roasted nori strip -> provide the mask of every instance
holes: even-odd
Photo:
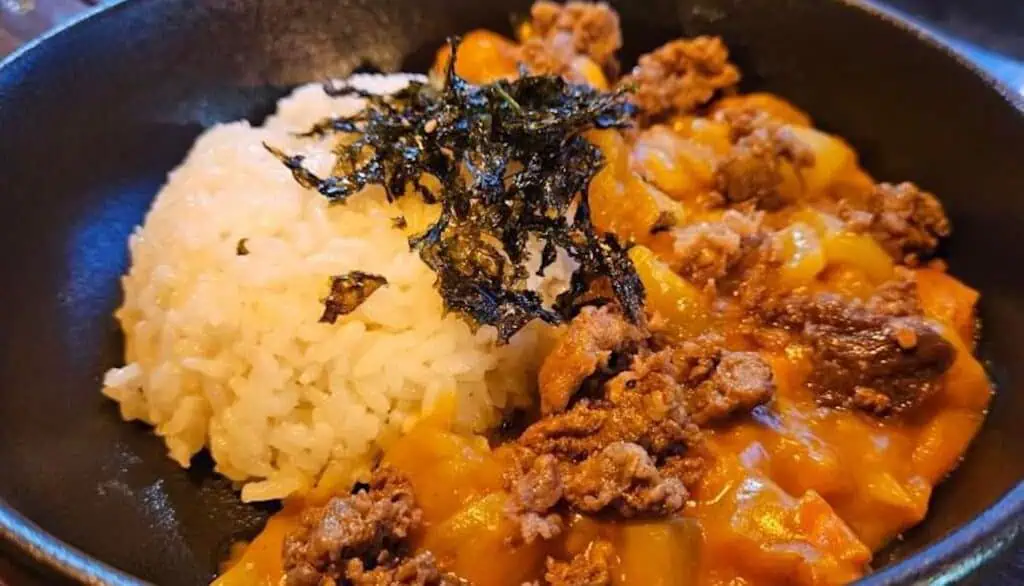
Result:
[[[338,317],[351,313],[378,289],[389,283],[385,277],[360,271],[353,271],[346,274],[331,277],[330,293],[324,300],[324,311],[319,321],[326,323],[335,323]]]
[[[390,201],[414,192],[429,203],[441,203],[439,220],[409,242],[437,275],[437,286],[448,310],[464,314],[476,323],[495,326],[503,342],[534,318],[555,324],[571,317],[593,282],[606,277],[623,314],[636,323],[643,319],[644,289],[631,262],[615,237],[597,234],[590,220],[587,187],[604,162],[600,150],[581,136],[586,130],[629,127],[635,112],[624,90],[603,93],[589,86],[571,84],[556,75],[528,75],[479,86],[470,84],[456,74],[454,57],[448,63],[442,89],[417,81],[392,96],[378,96],[350,87],[324,86],[329,95],[364,97],[368,106],[354,116],[322,120],[307,132],[307,136],[347,135],[348,139],[338,142],[336,164],[329,176],[321,178],[304,167],[302,156],[291,156],[267,145],[267,149],[289,168],[300,185],[316,190],[333,202],[342,202],[370,183],[383,186]],[[526,245],[532,237],[543,243],[541,272],[554,260],[557,248],[563,248],[578,264],[570,287],[550,310],[544,307],[539,293],[527,288]],[[419,181],[425,176],[435,177],[441,188],[432,190]],[[450,39],[451,55],[457,56],[458,39]]]

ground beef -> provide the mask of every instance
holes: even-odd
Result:
[[[914,271],[905,267],[896,266],[893,278],[879,286],[866,302],[866,306],[869,311],[883,315],[897,317],[920,315],[922,310],[918,293],[916,275]]]
[[[697,422],[707,426],[770,400],[774,389],[770,367],[756,354],[722,350],[723,341],[715,336],[705,336],[668,346],[650,336],[637,347],[629,368],[604,383],[601,395],[580,398],[566,411],[550,414],[528,427],[515,443],[517,470],[511,475],[508,514],[519,522],[521,538],[526,542],[559,534],[563,525],[560,514],[571,511],[593,514],[613,513],[626,518],[639,515],[665,516],[680,511],[688,497],[687,486],[695,485],[703,471],[702,437]]]
[[[697,108],[709,102],[718,91],[733,87],[741,78],[739,71],[728,59],[728,49],[720,38],[703,36],[688,40],[675,40],[640,58],[636,67],[623,83],[635,85],[634,101],[641,111],[642,116],[649,121],[678,113],[691,113]]]
[[[545,575],[545,583],[551,586],[610,586],[612,582],[612,567],[615,557],[615,548],[610,542],[600,540],[591,543],[584,552],[576,555],[568,562],[559,561],[549,558],[547,562],[547,571]]]
[[[532,35],[528,41],[534,42],[534,47],[527,51],[526,64],[531,65],[528,60],[546,52],[548,60],[551,56],[560,56],[554,61],[547,61],[548,68],[566,64],[566,57],[585,54],[608,74],[614,75],[618,69],[614,54],[623,45],[618,14],[605,3],[569,2],[563,5],[552,2],[541,1],[534,3],[531,9],[531,23]],[[556,73],[556,71],[541,70],[545,72]]]
[[[517,61],[523,65],[532,73],[536,75],[555,75],[563,77],[574,83],[582,83],[587,81],[570,66],[575,55],[570,47],[560,47],[552,46],[546,39],[538,37],[526,39],[519,47],[517,53]]]
[[[687,490],[680,479],[663,476],[646,450],[637,444],[616,441],[578,465],[567,466],[569,473],[565,475],[564,499],[573,510],[586,513],[613,511],[625,517],[632,517],[638,514],[661,516],[673,514],[682,509],[688,496]]]
[[[415,505],[411,485],[390,468],[382,467],[376,472],[369,489],[348,496],[333,498],[326,506],[309,509],[303,513],[300,527],[285,539],[283,555],[286,585],[291,586],[334,586],[338,584],[443,584],[436,569],[428,567],[432,558],[402,559],[408,553],[410,532],[420,524],[421,512]]]
[[[793,202],[799,196],[797,170],[812,166],[814,162],[813,152],[785,125],[764,113],[744,111],[727,111],[722,113],[723,119],[729,123],[734,143],[729,152],[718,164],[715,173],[716,187],[729,205],[752,205],[763,210],[777,210]]]
[[[519,455],[529,468],[513,484],[512,495],[507,506],[509,515],[517,519],[520,524],[522,540],[527,544],[539,539],[550,539],[561,533],[563,523],[560,515],[552,512],[563,497],[563,486],[558,459],[552,455],[544,454],[537,456],[527,451],[521,451]]]
[[[794,299],[786,304],[783,321],[800,333],[812,352],[813,369],[807,384],[822,404],[857,408],[876,415],[905,411],[921,403],[939,388],[942,375],[949,369],[955,356],[955,350],[936,328],[917,315],[895,315],[883,312],[884,304],[847,299],[831,294],[821,294],[810,298]]]
[[[713,421],[726,419],[737,413],[746,412],[768,401],[774,395],[775,387],[771,368],[758,354],[750,352],[733,352],[725,351],[721,354],[713,374],[704,382],[698,385],[687,401],[691,416],[696,424],[703,425]]]
[[[638,327],[630,323],[619,313],[608,306],[598,308],[586,306],[572,321],[553,349],[546,358],[539,372],[539,387],[542,415],[564,411],[571,399],[587,378],[608,365],[613,353],[642,340],[644,335]]]
[[[392,564],[386,560],[370,570],[366,570],[362,561],[358,559],[350,560],[347,566],[345,575],[346,581],[340,583],[336,582],[320,583],[324,586],[337,586],[341,584],[349,584],[353,586],[455,586],[461,582],[440,573],[438,569],[437,561],[430,552],[424,551]]]
[[[913,266],[932,256],[942,239],[951,235],[951,225],[940,203],[933,195],[922,190],[912,183],[904,183],[897,185],[884,183],[876,186],[864,202],[840,201],[840,215],[851,229],[870,233],[897,261]]]
[[[720,280],[728,274],[752,248],[758,245],[762,238],[760,214],[747,215],[735,210],[727,210],[720,220],[695,223],[673,230],[673,252],[669,261],[673,269],[693,283],[700,286]]]

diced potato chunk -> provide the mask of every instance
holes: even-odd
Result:
[[[668,332],[680,336],[692,336],[703,332],[708,325],[709,317],[707,303],[702,293],[695,287],[673,271],[664,263],[658,259],[650,249],[642,246],[637,246],[629,250],[629,255],[645,288],[648,310],[658,314],[668,322]]]
[[[870,235],[841,231],[826,234],[823,238],[824,251],[828,263],[852,266],[861,270],[876,284],[882,283],[892,278],[894,270],[894,263],[886,251]]]
[[[619,529],[616,549],[619,555],[619,567],[614,582],[617,586],[643,585],[648,586],[688,586],[696,582],[702,536],[698,524],[692,519],[682,519],[624,523]]]
[[[429,523],[437,522],[444,519],[478,496],[502,488],[502,470],[482,438],[457,434],[438,429],[430,425],[421,424],[400,439],[387,451],[384,462],[395,467],[405,475],[413,486],[418,504],[423,511],[425,521]]]
[[[845,142],[838,138],[809,127],[793,125],[787,128],[814,153],[815,161],[812,167],[802,170],[802,175],[807,191],[812,194],[820,193],[826,189],[836,180],[856,167],[857,163],[856,153]]]
[[[540,540],[529,545],[517,544],[512,539],[518,529],[505,512],[508,495],[504,492],[495,492],[470,503],[442,523],[431,528],[424,537],[423,547],[434,553],[442,567],[473,584],[493,586],[519,586],[536,576],[545,559],[545,544]]]
[[[805,286],[812,282],[824,268],[826,260],[822,245],[816,231],[808,225],[797,221],[778,233],[781,255],[784,260],[780,272],[780,283],[789,289]]]
[[[633,147],[633,165],[635,170],[648,181],[672,198],[684,201],[690,200],[708,191],[713,187],[715,154],[710,148],[693,140],[688,139],[676,133],[667,126],[657,125],[646,130],[638,137]]]

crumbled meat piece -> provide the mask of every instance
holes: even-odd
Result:
[[[922,402],[939,388],[941,375],[949,369],[955,356],[955,350],[936,328],[917,315],[888,315],[872,308],[869,303],[846,299],[830,294],[821,294],[810,298],[794,299],[787,303],[783,319],[791,327],[798,329],[812,350],[813,369],[807,384],[822,404],[833,406],[851,406],[877,415],[908,410]]]
[[[672,477],[663,477],[645,449],[636,444],[616,441],[578,465],[571,466],[571,472],[565,476],[565,500],[575,510],[592,514],[612,509],[624,517],[632,517],[639,513],[663,516],[678,512],[686,502],[688,492],[679,479]]]
[[[614,560],[615,552],[613,545],[606,541],[600,540],[591,543],[584,552],[576,555],[568,562],[562,562],[549,558],[547,562],[547,571],[545,575],[545,583],[551,586],[610,586],[612,582],[612,565]]]
[[[897,261],[913,266],[933,255],[941,239],[950,236],[951,225],[940,203],[933,195],[922,190],[912,183],[904,183],[897,185],[884,183],[878,185],[866,200],[866,210],[848,202],[840,202],[841,215],[851,229],[870,233]]]
[[[423,551],[394,565],[386,563],[380,564],[369,570],[365,569],[362,560],[356,559],[350,560],[346,567],[345,580],[341,584],[353,586],[456,586],[460,582],[440,573],[436,560],[431,552]],[[321,583],[321,586],[337,586],[337,582]]]
[[[718,91],[734,86],[740,79],[740,72],[728,59],[728,49],[718,37],[703,36],[687,40],[681,39],[670,42],[639,59],[637,67],[624,79],[625,83],[635,85],[634,101],[646,119],[655,119],[677,113],[690,113],[711,100]]]
[[[699,432],[689,419],[684,404],[686,390],[667,373],[654,373],[639,379],[634,373],[628,372],[617,376],[606,384],[608,399],[598,401],[582,400],[567,412],[542,419],[526,430],[519,440],[520,444],[538,453],[548,453],[567,460],[580,461],[617,441],[637,443],[655,455],[671,448],[684,449],[699,442]]]
[[[570,324],[544,362],[539,373],[539,387],[542,415],[563,411],[584,381],[600,369],[606,367],[613,353],[643,339],[642,331],[608,306],[598,308],[586,306]]]
[[[551,48],[554,54],[577,54],[587,56],[608,73],[613,73],[618,69],[614,53],[623,45],[618,14],[605,3],[593,3],[572,1],[562,5],[552,2],[540,1],[534,3],[531,9],[531,39],[543,40],[543,44]]]
[[[917,290],[917,284],[916,275],[913,270],[904,267],[896,266],[893,278],[880,285],[866,302],[867,310],[892,317],[919,315],[921,311],[920,299]]]
[[[778,286],[778,272],[783,263],[776,241],[771,238],[763,238],[758,246],[754,247],[747,253],[742,256],[727,278],[719,284],[720,293],[735,299],[743,309],[756,315],[770,313],[779,303],[786,291]]]
[[[544,38],[534,37],[526,40],[518,47],[517,58],[518,62],[525,66],[532,73],[536,75],[556,75],[561,76],[574,83],[581,83],[586,81],[571,67],[572,61],[575,56],[570,47],[551,46]]]
[[[684,486],[695,486],[703,476],[707,469],[708,462],[704,455],[696,453],[692,455],[680,456],[669,456],[659,468],[663,476],[676,478],[680,480]],[[700,450],[690,450],[696,452]]]
[[[557,458],[551,455],[543,454],[532,459],[528,470],[514,482],[513,495],[508,504],[508,512],[511,517],[519,520],[522,539],[527,544],[539,539],[551,539],[562,532],[562,518],[557,514],[551,512],[563,497],[563,487]],[[524,452],[523,456],[528,458],[533,455]]]
[[[390,468],[382,467],[377,471],[369,489],[348,496],[334,498],[323,507],[309,509],[303,513],[300,527],[285,539],[283,551],[285,582],[288,586],[325,586],[343,582],[349,568],[380,567],[385,560],[400,565],[400,556],[405,553],[410,532],[420,524],[421,512],[415,505],[411,486]],[[352,565],[357,560],[360,565]]]
[[[727,275],[746,253],[761,241],[761,214],[747,215],[735,210],[727,210],[720,220],[695,223],[673,230],[673,253],[669,263],[675,271],[699,286],[721,279]]]
[[[771,368],[758,354],[750,352],[737,352],[723,351],[710,378],[696,387],[688,401],[689,409],[694,422],[699,425],[704,425],[712,421],[726,419],[738,412],[746,412],[768,401],[774,395],[775,385]]]
[[[544,511],[553,508],[562,497],[563,491],[562,483],[558,471],[558,460],[550,455],[542,455],[533,460],[531,467],[520,479],[516,486],[516,502],[520,504],[524,510],[535,511]]]
[[[613,512],[621,516],[651,515],[662,516],[681,510],[689,495],[687,487],[696,484],[704,470],[703,438],[696,422],[710,424],[768,401],[774,392],[771,369],[754,353],[724,351],[722,339],[709,335],[655,349],[656,343],[652,337],[636,348],[630,368],[605,382],[602,396],[581,398],[567,410],[544,417],[527,428],[516,442],[517,471],[511,475],[508,514],[519,523],[523,541],[548,538],[563,528],[558,514],[570,511],[598,514]]]
[[[753,204],[760,209],[777,210],[792,202],[798,196],[799,182],[796,171],[814,165],[814,153],[785,125],[762,113],[724,112],[723,116],[729,124],[734,143],[729,152],[717,166],[715,176],[717,188],[729,204]]]

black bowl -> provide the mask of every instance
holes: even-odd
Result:
[[[233,540],[253,534],[267,511],[240,504],[229,486],[211,475],[209,462],[201,458],[186,472],[165,457],[162,444],[143,427],[120,422],[114,405],[99,395],[101,373],[121,360],[120,336],[111,315],[119,300],[118,276],[126,269],[126,239],[166,176],[205,126],[242,117],[258,122],[291,86],[371,66],[387,71],[422,71],[445,35],[481,26],[507,31],[509,14],[525,12],[529,0],[132,0],[114,4],[20,52],[0,65],[0,273],[8,283],[0,289],[0,417],[0,533],[40,560],[76,578],[97,583],[137,583],[133,576],[167,585],[199,584],[209,579]],[[947,254],[954,271],[984,293],[981,312],[986,325],[982,351],[999,386],[989,419],[961,468],[936,493],[929,519],[878,559],[886,568],[865,581],[876,585],[959,577],[1007,547],[1022,525],[1024,462],[1024,344],[1024,246],[1016,241],[1024,221],[1024,112],[1011,94],[919,32],[897,22],[876,8],[838,0],[652,0],[619,3],[628,50],[625,61],[675,36],[712,33],[724,36],[745,73],[747,86],[780,93],[812,113],[822,126],[851,139],[876,177],[889,180],[911,179],[940,194],[957,228]]]

